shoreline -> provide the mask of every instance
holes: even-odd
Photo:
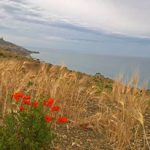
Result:
[[[96,74],[92,74],[85,72],[81,71],[69,68],[68,66],[64,66],[68,69],[67,70],[71,71],[76,72],[90,76],[100,78],[105,78],[107,81],[107,79],[113,81],[115,81],[116,78],[111,78],[111,77],[106,76],[99,72],[94,73]],[[45,60],[42,60],[38,58],[31,56],[32,54],[30,55],[32,58],[33,60],[43,62],[47,64],[54,65],[52,66],[57,66],[61,67],[61,65],[59,64],[54,64],[49,62]],[[141,89],[145,82],[143,82],[139,80],[139,82],[142,82],[140,83],[139,83],[139,87],[137,88]],[[147,90],[150,91],[150,86],[148,85],[149,83],[148,81],[147,83],[148,87],[147,85]],[[129,76],[129,79],[132,78],[132,77],[134,74],[135,73],[131,74],[131,76]],[[126,83],[122,83],[126,85],[128,84]],[[37,53],[40,54],[40,53],[41,52]],[[119,75],[115,76],[117,77]],[[125,80],[127,79],[123,79]],[[128,81],[124,81],[126,82]]]

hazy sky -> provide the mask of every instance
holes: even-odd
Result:
[[[143,56],[150,57],[150,0],[0,0],[0,36],[4,36],[8,40],[16,43],[25,47],[40,48],[49,48],[65,50],[74,50],[82,52],[101,54],[126,55],[133,56]]]

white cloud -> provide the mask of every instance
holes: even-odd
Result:
[[[53,16],[53,18],[60,19],[60,18],[66,21],[71,22],[75,24],[79,24],[83,26],[86,26],[100,30],[104,30],[105,32],[112,33],[123,34],[131,36],[146,37],[150,37],[150,8],[149,10],[150,5],[150,1],[148,0],[94,0],[43,0],[27,0],[28,3],[32,4],[32,6],[37,7],[42,9],[46,17]]]

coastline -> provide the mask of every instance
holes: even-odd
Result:
[[[95,57],[91,56],[91,63],[89,62],[90,56],[85,54],[85,57],[83,54],[73,53],[68,54],[66,53],[61,53],[53,51],[53,50],[48,53],[47,51],[42,51],[41,49],[41,53],[37,55],[36,54],[31,55],[33,58],[41,61],[55,65],[58,65],[65,64],[65,67],[66,65],[68,69],[87,74],[93,76],[104,76],[104,77],[109,79],[114,80],[120,75],[122,75],[125,83],[136,73],[138,74],[139,78],[139,88],[143,86],[143,84],[147,83],[148,87],[149,90],[150,88],[149,72],[145,69],[141,66],[148,64],[149,60],[149,59],[142,61],[143,59],[142,57],[139,61],[139,58],[123,57],[107,56],[103,57],[103,55],[98,56],[97,55],[95,61],[94,59]],[[79,61],[78,62],[78,58],[83,58],[83,60]],[[107,63],[107,59],[111,60],[110,61],[110,64]],[[61,60],[65,60],[65,63],[61,63]],[[87,55],[88,59],[84,59]],[[138,65],[141,68],[139,69],[138,70]],[[125,62],[125,58],[128,60],[126,61]],[[137,68],[135,67],[133,66],[137,66]],[[124,58],[123,60],[121,59]],[[66,61],[65,59],[66,57]]]

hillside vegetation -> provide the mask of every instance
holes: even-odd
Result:
[[[6,41],[2,38],[0,38],[0,58],[13,58],[11,57],[15,58],[14,57],[18,58],[22,58],[23,59],[24,57],[28,57],[31,58],[30,55],[32,53],[39,53],[37,52],[28,50],[20,46],[14,44],[10,42]]]
[[[66,115],[69,119],[69,124],[60,127],[56,125],[53,126],[57,133],[57,137],[53,144],[56,150],[63,150],[67,149],[74,150],[97,150],[104,149],[126,150],[130,149],[137,150],[148,149],[150,148],[148,134],[150,125],[146,120],[149,115],[149,93],[145,87],[138,89],[138,76],[134,75],[128,83],[128,86],[122,83],[124,77],[118,77],[115,82],[102,76],[98,77],[96,76],[92,76],[78,72],[72,71],[63,66],[57,66],[30,59],[24,58],[24,60],[13,57],[11,58],[5,57],[7,58],[0,58],[0,103],[1,123],[8,112],[9,114],[10,104],[10,98],[12,93],[21,91],[30,95],[36,99],[46,99],[52,96],[55,100],[55,104],[59,104],[61,107],[60,115]]]

